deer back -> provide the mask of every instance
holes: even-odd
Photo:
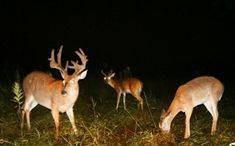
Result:
[[[131,77],[127,78],[126,78],[120,81],[120,84],[122,91],[130,93],[138,92],[142,92],[141,91],[143,87],[143,84],[139,79]]]
[[[207,102],[209,102],[212,104],[216,103],[221,99],[224,89],[224,87],[222,83],[217,79],[213,77],[209,76],[200,76],[202,77],[198,77],[180,86],[177,90],[174,98],[168,110],[171,111],[177,111],[176,109],[180,110],[181,111],[185,111],[187,107],[194,107],[198,105],[203,104]]]

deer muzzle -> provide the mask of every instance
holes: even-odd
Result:
[[[61,92],[61,93],[63,96],[67,96],[67,92],[66,89],[67,83],[65,83],[65,84]]]

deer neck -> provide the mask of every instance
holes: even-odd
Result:
[[[167,116],[166,116],[168,120],[168,122],[170,125],[172,121],[175,117],[181,110],[181,106],[179,102],[177,101],[179,100],[173,100],[173,101],[170,105],[166,113],[167,113]]]
[[[61,87],[60,91],[56,91],[58,92],[56,93],[60,92],[59,93],[61,96],[60,101],[63,103],[61,104],[58,103],[59,109],[59,111],[63,113],[64,112],[70,107],[72,107],[76,101],[78,97],[79,91],[79,87],[78,85],[70,86],[65,87],[66,93],[65,95],[62,95],[61,92],[62,91],[64,87],[62,83],[61,86]]]
[[[120,82],[119,81],[115,79],[111,79],[111,81],[110,79],[108,83],[112,88],[116,89],[119,89],[120,87]]]
[[[75,86],[77,87],[72,87],[68,89],[69,94],[67,94],[71,97],[77,97],[79,92],[79,86]]]

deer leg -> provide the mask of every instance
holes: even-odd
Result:
[[[126,107],[126,93],[123,93],[123,101],[124,109],[127,110]]]
[[[22,121],[21,126],[23,129],[24,122],[24,118],[26,112],[26,117],[27,125],[28,129],[31,129],[30,117],[30,113],[33,108],[38,104],[34,99],[33,96],[27,96],[29,97],[27,101],[25,101],[24,108],[22,112]]]
[[[118,92],[117,95],[117,99],[116,110],[117,110],[119,105],[121,94],[121,92]]]
[[[143,110],[143,100],[139,95],[139,99],[138,97],[139,101],[139,102],[142,112]]]
[[[22,130],[24,126],[24,122],[25,112],[23,109],[21,112],[21,128]]]
[[[57,108],[58,107],[53,106],[55,107],[52,107],[51,114],[52,112],[52,116],[54,120],[56,131],[56,136],[55,134],[56,141],[58,139],[59,135],[59,127],[60,129],[59,125],[60,127],[59,120],[59,112]]]
[[[29,130],[31,129],[30,116],[30,111],[26,111],[26,114],[27,126]]]
[[[203,105],[205,105],[207,109],[210,113],[211,114],[213,119],[211,131],[211,134],[212,136],[215,132],[217,128],[218,113],[217,104],[216,103],[214,104],[210,102],[207,102]]]
[[[211,135],[214,135],[217,128],[217,123],[219,114],[218,113],[217,105],[216,103],[213,107],[212,105],[213,113],[213,120],[211,132]]]
[[[76,127],[74,118],[73,107],[69,108],[66,112],[66,113],[71,123],[73,129],[75,133],[75,134],[79,134],[77,132],[77,128]]]
[[[193,109],[188,107],[186,112],[185,113],[186,118],[185,119],[185,133],[184,137],[186,140],[189,136],[190,138],[190,120],[192,113]]]
[[[138,108],[139,110],[139,106],[143,112],[143,100],[141,96],[140,97],[139,93],[134,93],[133,96],[137,99],[139,103],[138,104]]]

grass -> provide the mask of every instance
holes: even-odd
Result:
[[[221,102],[219,104],[219,113],[218,128],[216,134],[212,136],[210,134],[212,120],[210,115],[204,106],[199,106],[194,109],[191,121],[191,138],[184,140],[184,121],[185,117],[183,113],[178,114],[172,123],[171,134],[163,135],[158,127],[158,123],[162,108],[167,108],[171,101],[171,97],[167,94],[174,94],[173,90],[165,89],[166,94],[159,95],[155,92],[155,88],[151,84],[146,84],[147,87],[144,92],[145,104],[143,113],[137,109],[137,103],[134,98],[128,95],[127,102],[127,110],[123,110],[122,101],[118,110],[115,110],[116,100],[115,93],[113,89],[104,84],[102,80],[89,78],[80,82],[80,95],[74,107],[74,111],[76,120],[76,124],[78,128],[78,135],[74,135],[70,122],[65,114],[61,114],[60,119],[61,125],[59,142],[54,142],[54,132],[55,128],[53,119],[49,110],[41,106],[37,106],[31,113],[31,124],[32,128],[29,132],[27,129],[20,130],[19,121],[15,107],[15,103],[11,101],[12,95],[10,85],[4,85],[0,84],[0,91],[5,91],[0,94],[0,104],[1,108],[0,113],[0,145],[7,146],[50,146],[54,145],[69,146],[127,146],[166,146],[170,145],[189,146],[200,145],[205,146],[222,145],[226,146],[235,141],[235,120],[234,97],[235,93],[234,86],[227,88]]]

